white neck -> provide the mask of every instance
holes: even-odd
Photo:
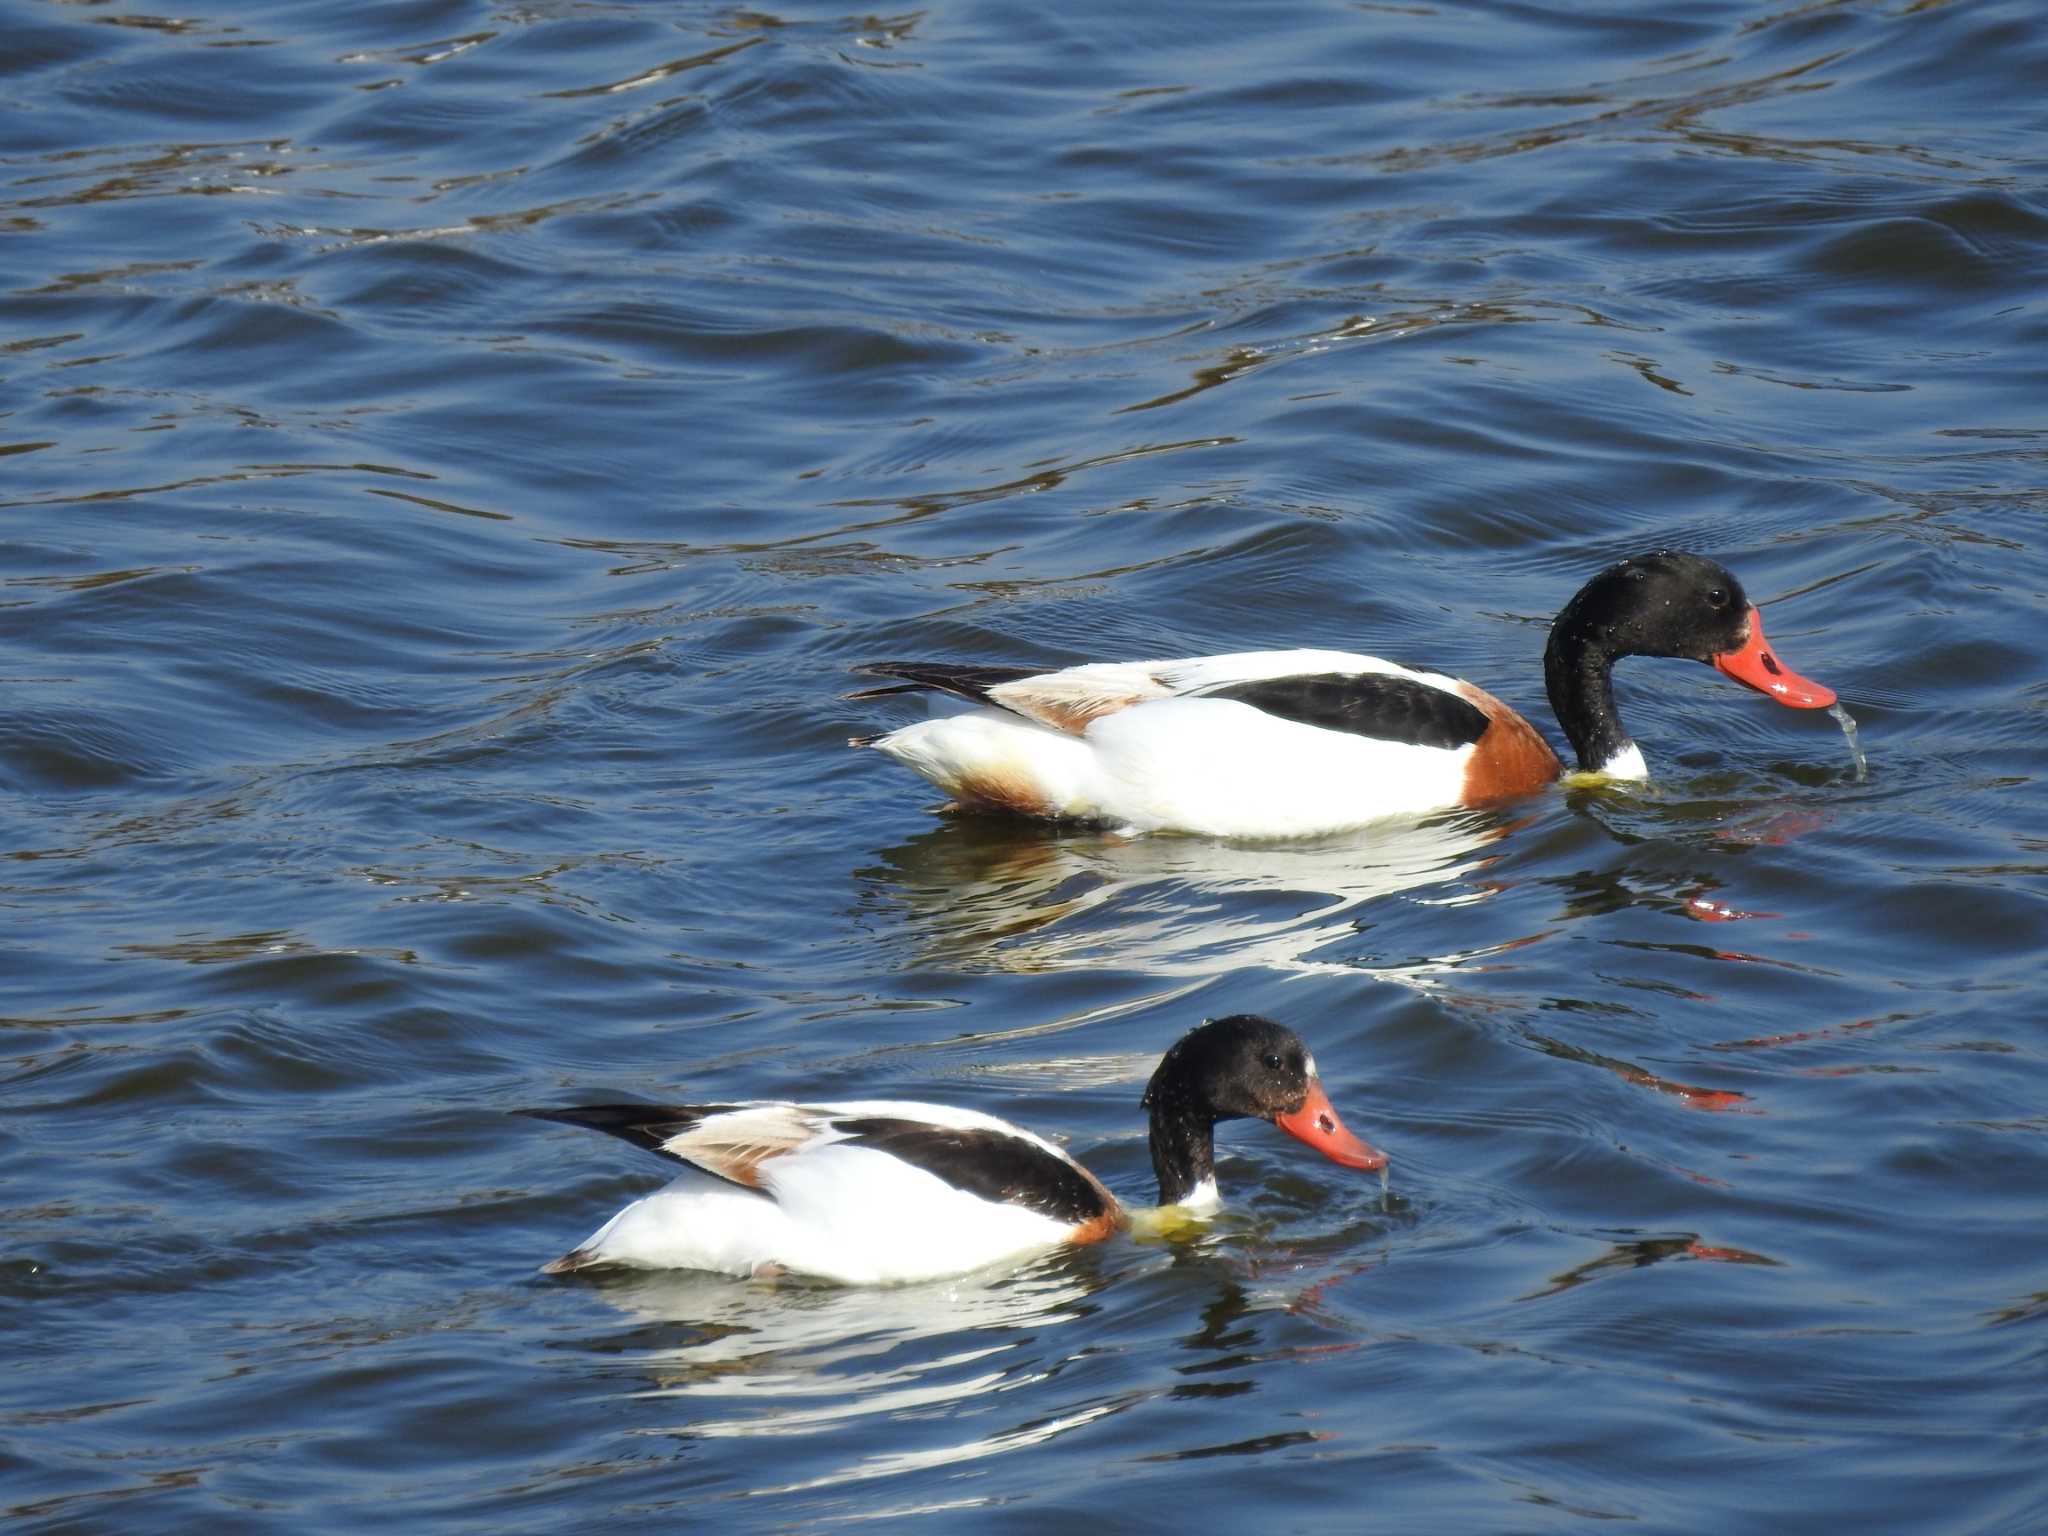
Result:
[[[1639,746],[1634,740],[1629,740],[1596,771],[1612,779],[1636,781],[1645,780],[1648,776],[1647,767]]]

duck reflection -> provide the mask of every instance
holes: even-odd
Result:
[[[1010,1358],[1035,1341],[1035,1330],[1085,1317],[1096,1283],[1086,1267],[1063,1255],[1027,1268],[898,1287],[850,1287],[789,1277],[743,1281],[699,1271],[615,1271],[592,1283],[590,1290],[632,1320],[633,1332],[607,1346],[627,1359],[653,1395],[744,1401],[745,1413],[731,1420],[693,1419],[690,1432],[707,1436],[770,1433],[943,1401],[1011,1381]]]
[[[587,1347],[616,1358],[636,1383],[630,1397],[674,1406],[673,1416],[655,1408],[640,1432],[700,1441],[775,1437],[774,1464],[791,1480],[761,1493],[823,1487],[965,1462],[1042,1442],[1128,1404],[1114,1397],[1080,1402],[1072,1412],[1031,1415],[1018,1405],[1034,1394],[1010,1395],[1056,1376],[1072,1347],[1072,1326],[1097,1310],[1091,1298],[1105,1281],[1087,1260],[1059,1254],[1027,1268],[900,1287],[842,1287],[789,1279],[744,1281],[689,1271],[620,1272],[592,1285],[592,1291],[632,1320],[628,1332]]]
[[[1551,1278],[1550,1283],[1517,1299],[1534,1300],[1568,1291],[1609,1271],[1645,1268],[1671,1259],[1780,1267],[1780,1261],[1754,1251],[1736,1247],[1702,1243],[1696,1233],[1654,1238],[1634,1237],[1612,1243],[1604,1252]]]
[[[881,864],[858,871],[863,906],[907,916],[921,964],[1018,972],[1109,966],[1170,975],[1207,975],[1255,964],[1292,972],[1360,973],[1338,951],[1364,925],[1363,909],[1374,900],[1407,893],[1418,903],[1452,906],[1484,900],[1496,888],[1480,877],[1495,856],[1487,850],[1519,824],[1488,812],[1465,812],[1414,822],[1393,822],[1320,840],[1250,843],[1167,836],[1129,838],[1098,831],[1053,831],[989,815],[949,814],[945,824],[881,853]],[[1385,973],[1417,985],[1462,957],[1435,957]]]

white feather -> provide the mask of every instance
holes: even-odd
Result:
[[[875,746],[965,802],[991,801],[1044,815],[1105,823],[1134,832],[1171,830],[1227,837],[1293,837],[1350,829],[1384,817],[1416,815],[1457,802],[1473,747],[1432,748],[1329,730],[1281,719],[1238,701],[1201,696],[1211,689],[1246,682],[1322,673],[1388,675],[1455,692],[1456,680],[1371,657],[1335,651],[1291,650],[1138,663],[1092,664],[1000,685],[990,696],[1026,709],[1135,695],[1142,700],[1095,717],[1076,735],[1000,709],[984,708],[920,722],[882,737]]]
[[[1640,781],[1648,778],[1647,766],[1639,745],[1630,739],[1597,770],[1600,775],[1617,780]]]
[[[1274,717],[1236,700],[1181,697],[1120,712],[1091,723],[1085,737],[1096,749],[1098,814],[1147,830],[1181,830],[1228,837],[1293,837],[1354,827],[1381,817],[1422,813],[1455,801],[1472,748],[1428,748],[1323,729]]]
[[[995,1117],[942,1105],[878,1100],[815,1105],[755,1104],[712,1117],[667,1143],[683,1156],[689,1148],[798,1141],[794,1149],[759,1160],[760,1190],[746,1189],[693,1167],[656,1192],[626,1206],[576,1250],[584,1261],[647,1268],[690,1268],[743,1276],[775,1268],[853,1284],[908,1282],[962,1273],[1068,1239],[1072,1225],[1021,1207],[980,1198],[881,1149],[848,1143],[836,1120],[867,1118],[913,1119],[940,1128],[1006,1133],[1071,1164],[1066,1154],[1043,1139]]]
[[[748,1191],[691,1168],[664,1188],[625,1207],[578,1249],[592,1261],[647,1268],[689,1268],[744,1276],[776,1268],[851,1284],[906,1282],[959,1274],[1065,1240],[1069,1225],[1021,1207],[983,1200],[875,1148],[834,1144],[776,1161],[769,1194]]]
[[[1412,669],[1381,658],[1354,653],[1314,649],[1295,649],[1236,653],[1140,664],[1174,694],[1187,694],[1232,684],[1320,674],[1397,676],[1456,693],[1459,681],[1443,674]]]
[[[1088,788],[1093,775],[1093,753],[1084,740],[1000,709],[983,709],[917,722],[882,737],[874,746],[962,800],[974,800],[976,784],[1012,784],[1032,792],[1044,802],[1046,815],[1087,819],[1099,816]]]

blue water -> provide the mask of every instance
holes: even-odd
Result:
[[[0,1325],[0,1506],[22,1531],[514,1531],[707,1523],[723,1530],[1583,1530],[2028,1532],[2048,1528],[2048,1044],[2043,1037],[2048,697],[2048,32],[2018,0],[1595,9],[1557,4],[951,5],[890,15],[657,4],[0,4]],[[1539,662],[1549,616],[1602,563],[1659,545],[1703,549],[1742,575],[1788,663],[1842,693],[1871,759],[1860,783],[1839,728],[1677,661],[1626,662],[1619,693],[1654,779],[1297,846],[1141,840],[934,814],[935,792],[846,738],[916,718],[918,700],[842,701],[869,659],[1043,664],[1315,643],[1471,676],[1549,728]],[[534,1270],[665,1175],[631,1147],[506,1112],[610,1097],[917,1096],[1004,1114],[1062,1141],[1126,1196],[1151,1192],[1138,1093],[1159,1052],[1195,1019],[1249,1009],[1299,1028],[1349,1124],[1392,1156],[1392,1195],[1253,1124],[1224,1130],[1227,1214],[1203,1232],[1120,1241],[946,1284],[874,1292],[682,1274],[551,1281]]]

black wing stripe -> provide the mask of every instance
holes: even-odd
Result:
[[[668,1159],[756,1193],[753,1186],[729,1178],[715,1169],[668,1150],[665,1144],[672,1138],[696,1128],[709,1117],[746,1107],[732,1104],[689,1105],[685,1106],[629,1103],[512,1111],[523,1117],[581,1127],[604,1132]]]
[[[1485,713],[1461,695],[1409,678],[1376,673],[1346,674],[1309,674],[1231,684],[1203,690],[1202,696],[1237,700],[1276,717],[1319,728],[1423,747],[1455,749],[1477,741],[1491,723]]]
[[[1008,667],[907,662],[882,662],[853,667],[854,674],[902,679],[912,688],[943,691],[978,703],[989,703],[988,691],[994,687],[1040,674],[1041,668]],[[872,697],[902,689],[873,689],[848,697]]]
[[[1019,1137],[988,1129],[953,1129],[919,1121],[882,1117],[865,1117],[834,1122],[850,1143],[885,1151],[963,1191],[994,1202],[1017,1205],[1059,1221],[1079,1225],[1103,1219],[1111,1210],[1100,1187],[1071,1162]]]

